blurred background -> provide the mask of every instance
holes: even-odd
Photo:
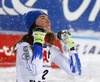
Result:
[[[65,30],[65,29],[71,32],[72,36],[73,39],[76,44],[76,48],[80,58],[82,65],[82,76],[75,78],[74,78],[70,76],[57,66],[53,63],[52,64],[52,71],[50,77],[48,78],[48,82],[99,82],[100,80],[99,75],[100,77],[100,71],[99,73],[100,65],[100,0],[0,0],[0,82],[16,82],[16,54],[12,54],[12,50],[13,46],[21,37],[27,33],[27,30],[22,19],[22,15],[27,12],[31,10],[41,10],[48,14],[48,16],[51,22],[51,29],[56,33],[61,30]],[[54,44],[60,47],[61,50],[61,46],[59,45],[59,41]]]

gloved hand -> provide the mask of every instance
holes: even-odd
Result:
[[[57,38],[67,46],[68,50],[72,49],[73,47],[74,49],[75,44],[72,39],[71,33],[70,33],[66,30],[61,30],[63,31],[59,31],[57,34]]]
[[[32,35],[34,38],[34,43],[39,43],[43,44],[44,42],[44,38],[46,34],[47,31],[41,27],[37,27],[33,29],[33,31]]]

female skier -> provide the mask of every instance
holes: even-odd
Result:
[[[67,48],[69,54],[69,58],[66,57],[65,54],[61,53],[61,52],[58,47],[57,47],[53,45],[53,41],[55,40],[55,35],[51,30],[51,26],[50,21],[47,14],[42,11],[38,10],[34,11],[29,11],[29,12],[24,14],[23,16],[25,24],[28,30],[28,33],[25,35],[23,37],[20,41],[15,44],[13,52],[17,52],[16,67],[16,81],[19,82],[46,82],[46,78],[47,78],[50,72],[51,68],[51,63],[53,62],[66,72],[72,76],[82,75],[81,74],[81,66],[80,61],[78,57],[78,55],[74,47],[75,47],[75,43],[73,41],[71,37],[71,35],[67,30],[63,30],[57,33],[57,37]],[[16,49],[15,47],[16,45]]]

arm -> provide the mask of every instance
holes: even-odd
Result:
[[[76,74],[81,75],[81,65],[80,60],[77,53],[75,49],[75,44],[72,39],[71,35],[67,30],[63,30],[57,33],[57,38],[63,43],[64,43],[67,48],[67,50],[69,53],[69,60],[70,68],[73,74],[74,73],[78,73]]]
[[[39,73],[42,67],[43,61],[43,51],[42,44],[44,43],[44,39],[46,32],[43,28],[37,27],[33,30],[33,32],[32,36],[34,37],[33,50],[34,48],[33,54],[31,60],[29,60],[26,62],[27,66],[27,68],[30,70],[28,71],[32,71],[30,72],[35,75]]]
[[[66,72],[70,75],[73,76],[74,76],[74,75],[71,70],[70,66],[70,62],[68,58],[62,53],[57,49],[54,50],[55,53],[53,54],[57,54],[54,58],[53,62]]]
[[[42,47],[36,44],[33,44],[34,51],[31,57],[31,59],[27,60],[26,61],[26,65],[28,70],[34,75],[38,74],[41,68],[42,68],[43,58],[42,49],[43,51]]]

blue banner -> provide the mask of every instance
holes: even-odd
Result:
[[[26,12],[27,12],[31,10],[42,10],[46,13],[47,13],[51,22],[51,27],[52,31],[57,32],[61,30],[65,29],[69,30],[71,28],[75,30],[75,31],[80,30],[89,30],[100,31],[100,0],[0,0],[0,31],[21,31],[25,32],[27,31],[24,24],[22,18],[23,20],[22,15]]]

